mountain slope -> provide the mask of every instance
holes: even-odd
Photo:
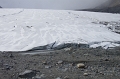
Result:
[[[120,6],[120,0],[111,0],[109,6],[107,7],[111,7]]]
[[[93,9],[84,9],[81,11],[91,11],[98,12],[102,12],[115,13],[120,13],[120,0],[110,0],[101,5]]]
[[[120,5],[120,0],[109,0],[100,5],[94,8],[95,9],[102,9],[110,7],[108,8],[113,7]]]
[[[81,12],[76,11],[72,11],[68,10],[64,11],[65,10],[46,10],[28,9],[1,9],[0,12],[0,51],[25,51],[31,49],[35,47],[44,46],[42,47],[46,46],[46,48],[53,48],[58,46],[63,45],[67,43],[86,44],[90,45],[90,47],[99,47],[97,46],[110,47],[119,46],[119,43],[115,43],[119,41],[120,41],[120,34],[115,33],[108,29],[107,26],[103,25],[104,24],[99,24],[101,21],[106,22],[118,22],[119,24],[120,16],[120,15],[116,14],[112,15],[114,14],[95,13],[80,11]]]
[[[103,9],[84,9],[79,11],[90,11],[97,12],[101,12],[114,13],[120,13],[120,5],[116,5],[118,6],[111,7],[107,7]]]

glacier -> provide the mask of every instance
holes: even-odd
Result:
[[[113,30],[108,29],[108,27],[104,25],[99,23],[99,22],[103,21],[108,22],[116,22],[120,23],[120,14],[104,13],[92,12],[82,11],[62,10],[54,10],[32,9],[0,9],[0,51],[26,51],[32,49],[36,47],[42,46],[46,46],[50,49],[52,45],[52,48],[62,45],[70,43],[81,44],[87,44],[91,46],[89,47],[95,48],[100,46],[105,48],[112,47],[120,46],[120,34],[117,33],[112,31]]]

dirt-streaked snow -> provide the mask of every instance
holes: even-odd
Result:
[[[119,46],[119,44],[113,44],[113,42],[115,42],[120,41],[120,34],[115,33],[113,32],[103,25],[99,24],[95,24],[91,22],[108,21],[116,21],[116,22],[120,20],[120,14],[114,14],[102,13],[88,12],[80,11],[60,10],[50,10],[30,9],[0,9],[0,51],[24,51],[33,48],[33,47],[42,46],[56,42],[54,45],[56,46],[65,43],[80,43],[89,44],[92,46],[90,47],[105,46],[110,46],[114,47],[115,46]],[[100,43],[94,44],[93,42],[102,42]]]

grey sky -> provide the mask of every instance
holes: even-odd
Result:
[[[42,9],[78,9],[91,8],[97,6],[106,1],[108,0],[0,0],[0,6],[4,7],[5,8],[34,8],[39,9],[37,8]]]

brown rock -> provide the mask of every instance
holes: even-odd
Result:
[[[87,73],[82,74],[85,76],[86,76],[90,75]]]
[[[77,66],[79,68],[85,68],[85,65],[82,63],[78,63]]]

